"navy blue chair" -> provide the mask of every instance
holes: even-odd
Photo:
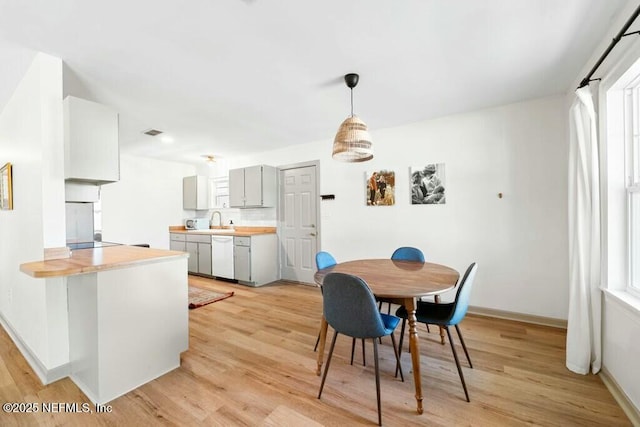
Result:
[[[394,251],[391,257],[392,260],[405,260],[412,261],[425,262],[425,258],[424,255],[420,249],[412,247],[400,247]]]
[[[381,313],[378,310],[374,296],[366,283],[359,277],[342,273],[330,273],[325,276],[323,283],[323,313],[329,325],[335,330],[331,344],[319,392],[318,397],[320,400],[330,365],[338,333],[355,338],[368,339],[373,340],[378,414],[378,422],[381,426],[381,411],[380,386],[377,338],[390,335],[392,340],[397,366],[399,366],[399,355],[393,333],[400,321],[398,317]],[[404,382],[402,370],[400,369],[401,378]]]
[[[412,261],[425,262],[425,258],[421,250],[417,248],[411,247],[401,247],[396,249],[393,253],[391,257],[392,260],[401,260]],[[383,298],[377,298],[378,304],[380,311],[382,308],[382,303],[388,303],[388,309],[387,314],[390,314],[391,306],[392,303],[391,300]]]
[[[316,254],[315,260],[316,264],[318,270],[330,267],[337,264],[337,262],[333,256],[329,253],[325,251],[321,251]],[[355,349],[356,338],[352,339],[351,360],[351,364],[353,364]],[[365,345],[364,340],[362,340],[362,352],[363,366],[366,366],[366,362]],[[320,333],[319,332],[314,348],[314,352],[316,351],[318,346],[320,337]]]
[[[468,268],[458,285],[455,300],[451,303],[435,303],[422,301],[418,301],[416,311],[416,317],[418,322],[437,325],[444,328],[447,333],[454,357],[461,382],[465,392],[466,400],[470,402],[469,396],[461,367],[450,331],[448,326],[454,326],[457,332],[469,364],[469,368],[473,368],[466,346],[458,325],[463,319],[467,313],[470,295],[477,268],[477,263],[472,263]],[[408,314],[405,307],[400,307],[396,312],[396,316],[403,319],[401,328],[400,347],[399,352],[401,352],[404,332]]]

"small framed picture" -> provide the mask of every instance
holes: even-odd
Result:
[[[445,204],[446,200],[445,189],[446,189],[445,174],[445,163],[434,163],[419,167],[410,167],[411,205],[424,204]]]
[[[0,209],[5,210],[12,210],[13,208],[12,178],[12,167],[11,163],[6,163],[0,170]]]
[[[365,174],[366,182],[366,202],[367,206],[390,206],[395,204],[395,171],[380,170]]]

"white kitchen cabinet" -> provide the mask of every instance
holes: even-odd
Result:
[[[277,200],[277,177],[276,168],[264,164],[255,166],[237,169],[233,169],[229,171],[229,199],[231,207],[241,208],[268,207],[275,207]]]
[[[187,269],[189,273],[200,274],[212,276],[212,256],[211,237],[208,235],[190,235],[182,233],[170,233],[170,250],[189,252],[188,265]]]
[[[188,210],[205,210],[209,209],[209,199],[208,195],[209,191],[209,186],[208,177],[204,176],[190,176],[183,178],[183,209]]]
[[[252,286],[260,286],[278,280],[277,237],[275,234],[262,234],[244,237],[234,237],[234,277],[240,283]]]
[[[79,98],[68,96],[63,100],[65,163],[65,180],[72,182],[79,182],[99,185],[119,181],[119,165],[118,114],[106,106]]]
[[[186,252],[186,235],[181,233],[170,233],[170,250],[172,250]]]

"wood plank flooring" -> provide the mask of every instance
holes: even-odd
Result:
[[[339,337],[322,399],[316,399],[321,378],[315,375],[316,355],[313,351],[321,312],[321,295],[318,288],[281,282],[256,289],[225,282],[190,277],[190,283],[222,292],[234,290],[233,297],[190,311],[190,347],[182,356],[181,367],[111,402],[112,413],[67,413],[8,414],[0,411],[0,426],[131,426],[160,425],[192,426],[328,426],[377,425],[377,419],[372,344],[367,344],[367,367],[362,367],[360,348],[353,366],[349,365],[351,339]],[[553,426],[624,426],[631,424],[598,377],[573,374],[564,367],[565,330],[495,319],[468,316],[460,325],[475,368],[468,368],[461,347],[459,351],[471,399],[466,403],[449,345],[440,345],[437,328],[420,327],[424,404],[424,414],[417,414],[406,336],[402,358],[406,383],[394,378],[394,358],[389,338],[380,347],[383,424],[389,426],[423,425],[428,426],[509,426],[530,425]],[[90,403],[70,379],[63,379],[47,386],[42,385],[4,330],[0,330],[0,402]]]

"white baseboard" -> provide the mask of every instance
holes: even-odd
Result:
[[[633,425],[637,427],[640,426],[640,412],[626,395],[622,389],[604,366],[602,366],[601,370],[598,374],[601,379],[616,401],[623,410]]]
[[[487,317],[497,318],[535,324],[565,329],[567,328],[567,321],[563,319],[552,318],[540,316],[524,314],[520,313],[501,310],[473,306],[469,306],[468,311],[469,314]]]
[[[69,363],[64,364],[50,369],[46,368],[25,342],[20,337],[3,315],[0,312],[0,323],[17,347],[43,385],[46,385],[66,377],[70,375],[70,367]]]

